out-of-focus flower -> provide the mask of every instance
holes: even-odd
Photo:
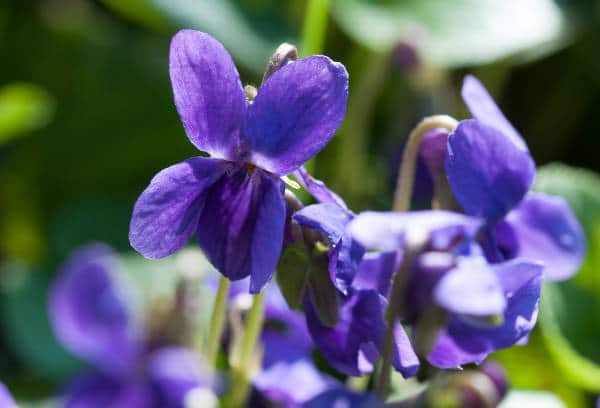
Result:
[[[107,245],[93,244],[77,250],[65,264],[51,289],[49,301],[49,314],[54,331],[63,345],[74,354],[91,364],[91,369],[77,378],[66,388],[64,406],[69,408],[120,407],[182,407],[186,394],[193,389],[200,387],[208,389],[213,388],[213,378],[203,366],[198,356],[183,347],[164,345],[154,348],[149,348],[150,340],[146,339],[140,324],[135,318],[124,292],[114,275],[118,269],[117,255]]]
[[[317,396],[303,405],[303,408],[327,408],[332,407],[336,408],[340,407],[347,408],[371,408],[384,407],[383,403],[371,394],[365,393],[358,393],[350,390],[342,386],[337,387],[329,390]]]
[[[410,213],[377,213],[369,212],[358,215],[349,225],[348,230],[352,237],[367,248],[389,253],[394,251],[401,257],[410,236],[425,235],[426,239],[419,249],[413,265],[403,266],[401,270],[405,284],[403,300],[400,316],[405,323],[411,324],[415,328],[428,325],[435,316],[441,316],[442,321],[425,334],[431,339],[413,338],[421,352],[425,352],[430,363],[441,368],[455,368],[468,363],[480,363],[492,351],[511,346],[526,337],[536,321],[541,283],[542,265],[521,259],[489,265],[474,240],[482,224],[480,219],[445,211],[421,211]],[[490,317],[500,317],[501,322],[487,322]]]
[[[172,39],[170,57],[170,73],[176,106],[190,141],[199,149],[209,153],[211,158],[195,157],[174,165],[158,173],[138,199],[134,209],[130,229],[130,242],[137,251],[149,258],[161,258],[169,255],[185,244],[195,233],[201,247],[212,264],[224,275],[233,281],[251,276],[250,292],[258,293],[275,271],[283,243],[286,214],[283,183],[279,178],[297,169],[326,145],[340,125],[345,113],[348,94],[348,75],[344,67],[324,56],[313,56],[284,65],[265,80],[253,101],[248,102],[231,57],[221,44],[207,34],[190,30],[182,30]]]
[[[485,218],[487,225],[483,244],[489,260],[495,262],[520,257],[543,262],[545,266],[545,277],[554,280],[562,280],[570,277],[578,270],[586,251],[582,228],[569,207],[562,199],[541,194],[528,193],[535,177],[535,164],[522,137],[508,121],[480,82],[472,76],[466,76],[461,95],[475,119],[462,120],[448,138],[445,165],[446,174],[452,192],[466,214]]]

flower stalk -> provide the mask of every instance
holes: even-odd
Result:
[[[408,138],[403,155],[399,171],[399,175],[395,192],[393,210],[402,212],[410,210],[410,202],[414,183],[415,169],[421,143],[426,133],[431,130],[439,128],[446,129],[451,132],[455,129],[459,122],[447,115],[433,115],[425,118],[413,129]]]
[[[226,318],[227,295],[229,290],[230,282],[228,278],[221,276],[211,316],[209,331],[205,346],[205,356],[210,367],[214,367],[219,349],[220,342],[222,335]]]

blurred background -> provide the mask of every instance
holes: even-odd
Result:
[[[580,273],[569,283],[546,283],[539,322],[528,345],[497,353],[494,357],[504,365],[515,389],[550,392],[569,407],[594,406],[600,387],[600,203],[600,125],[600,0],[333,0],[327,1],[273,0],[1,0],[0,9],[0,381],[5,382],[20,401],[43,401],[82,365],[63,350],[51,332],[46,312],[46,291],[58,267],[73,249],[89,241],[102,241],[127,254],[129,220],[133,202],[158,170],[199,153],[186,138],[173,103],[168,74],[168,52],[171,35],[179,28],[193,28],[210,33],[227,47],[237,62],[243,82],[259,86],[266,61],[280,42],[297,44],[302,56],[321,52],[345,64],[350,74],[350,98],[345,122],[331,144],[311,163],[313,172],[346,198],[353,210],[390,208],[400,152],[407,133],[424,115],[446,113],[461,119],[468,116],[459,94],[463,76],[469,72],[479,77],[528,143],[539,168],[535,189],[562,195],[570,202],[586,230],[590,253]],[[169,278],[170,264],[145,262],[131,253],[127,267],[142,288],[153,287],[145,282]],[[416,187],[415,203],[428,199],[426,179]],[[550,394],[522,394],[551,400],[561,406]]]

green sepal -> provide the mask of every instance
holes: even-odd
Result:
[[[276,278],[279,287],[288,305],[292,309],[298,309],[300,307],[307,283],[310,267],[310,257],[304,244],[298,243],[294,243],[286,247],[280,259],[277,271]]]

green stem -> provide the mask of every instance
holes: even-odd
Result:
[[[415,169],[420,146],[424,136],[429,131],[437,128],[441,128],[453,131],[459,123],[454,118],[444,115],[435,115],[423,119],[413,130],[410,134],[406,145],[404,151],[398,177],[397,185],[394,197],[394,210],[403,212],[409,210],[414,182]]]
[[[243,337],[234,373],[233,389],[231,395],[231,407],[242,407],[247,396],[253,361],[252,356],[255,350],[258,339],[261,332],[264,316],[264,291],[254,296],[253,303],[248,313],[245,325]]]
[[[205,346],[205,356],[210,367],[214,367],[219,348],[221,338],[225,322],[228,290],[229,290],[230,282],[226,277],[221,276],[216,296],[213,307],[210,323],[209,331]]]
[[[329,0],[308,0],[307,8],[306,9],[302,34],[301,51],[301,55],[305,56],[317,54],[322,54],[324,43],[327,25],[328,10],[329,4]]]

